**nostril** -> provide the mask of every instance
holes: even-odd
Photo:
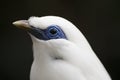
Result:
[[[63,60],[63,58],[59,56],[57,56],[53,58],[55,59],[53,60]]]

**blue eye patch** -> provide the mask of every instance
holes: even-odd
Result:
[[[67,39],[66,35],[65,34],[61,28],[59,26],[55,25],[53,25],[49,26],[49,27],[45,29],[41,29],[31,26],[31,28],[28,32],[30,33],[37,38],[43,40],[57,39]]]

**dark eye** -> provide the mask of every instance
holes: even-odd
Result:
[[[53,35],[57,33],[57,30],[53,28],[54,29],[50,29],[50,33],[53,34]]]
[[[45,30],[45,34],[48,39],[56,39],[65,38],[66,40],[66,37],[64,33],[60,27],[56,25],[52,25],[50,26]]]

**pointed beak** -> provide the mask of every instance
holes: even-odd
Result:
[[[30,30],[31,28],[28,22],[28,20],[20,20],[13,22],[13,26],[14,25],[19,28],[26,30]]]

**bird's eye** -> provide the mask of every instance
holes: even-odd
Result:
[[[52,25],[50,26],[45,30],[45,34],[48,39],[56,39],[65,38],[66,40],[66,37],[64,33],[60,27],[56,25]]]
[[[62,37],[60,35],[62,34],[61,30],[62,31],[57,25],[52,25],[48,27],[46,31],[48,32],[46,34],[48,38],[52,39],[56,39]]]
[[[57,33],[57,30],[53,28],[52,29],[51,28],[49,32],[53,35]]]
[[[51,25],[53,26],[49,26],[47,29],[47,33],[50,38],[50,36],[53,37],[58,36],[60,32],[57,26],[55,25]]]

